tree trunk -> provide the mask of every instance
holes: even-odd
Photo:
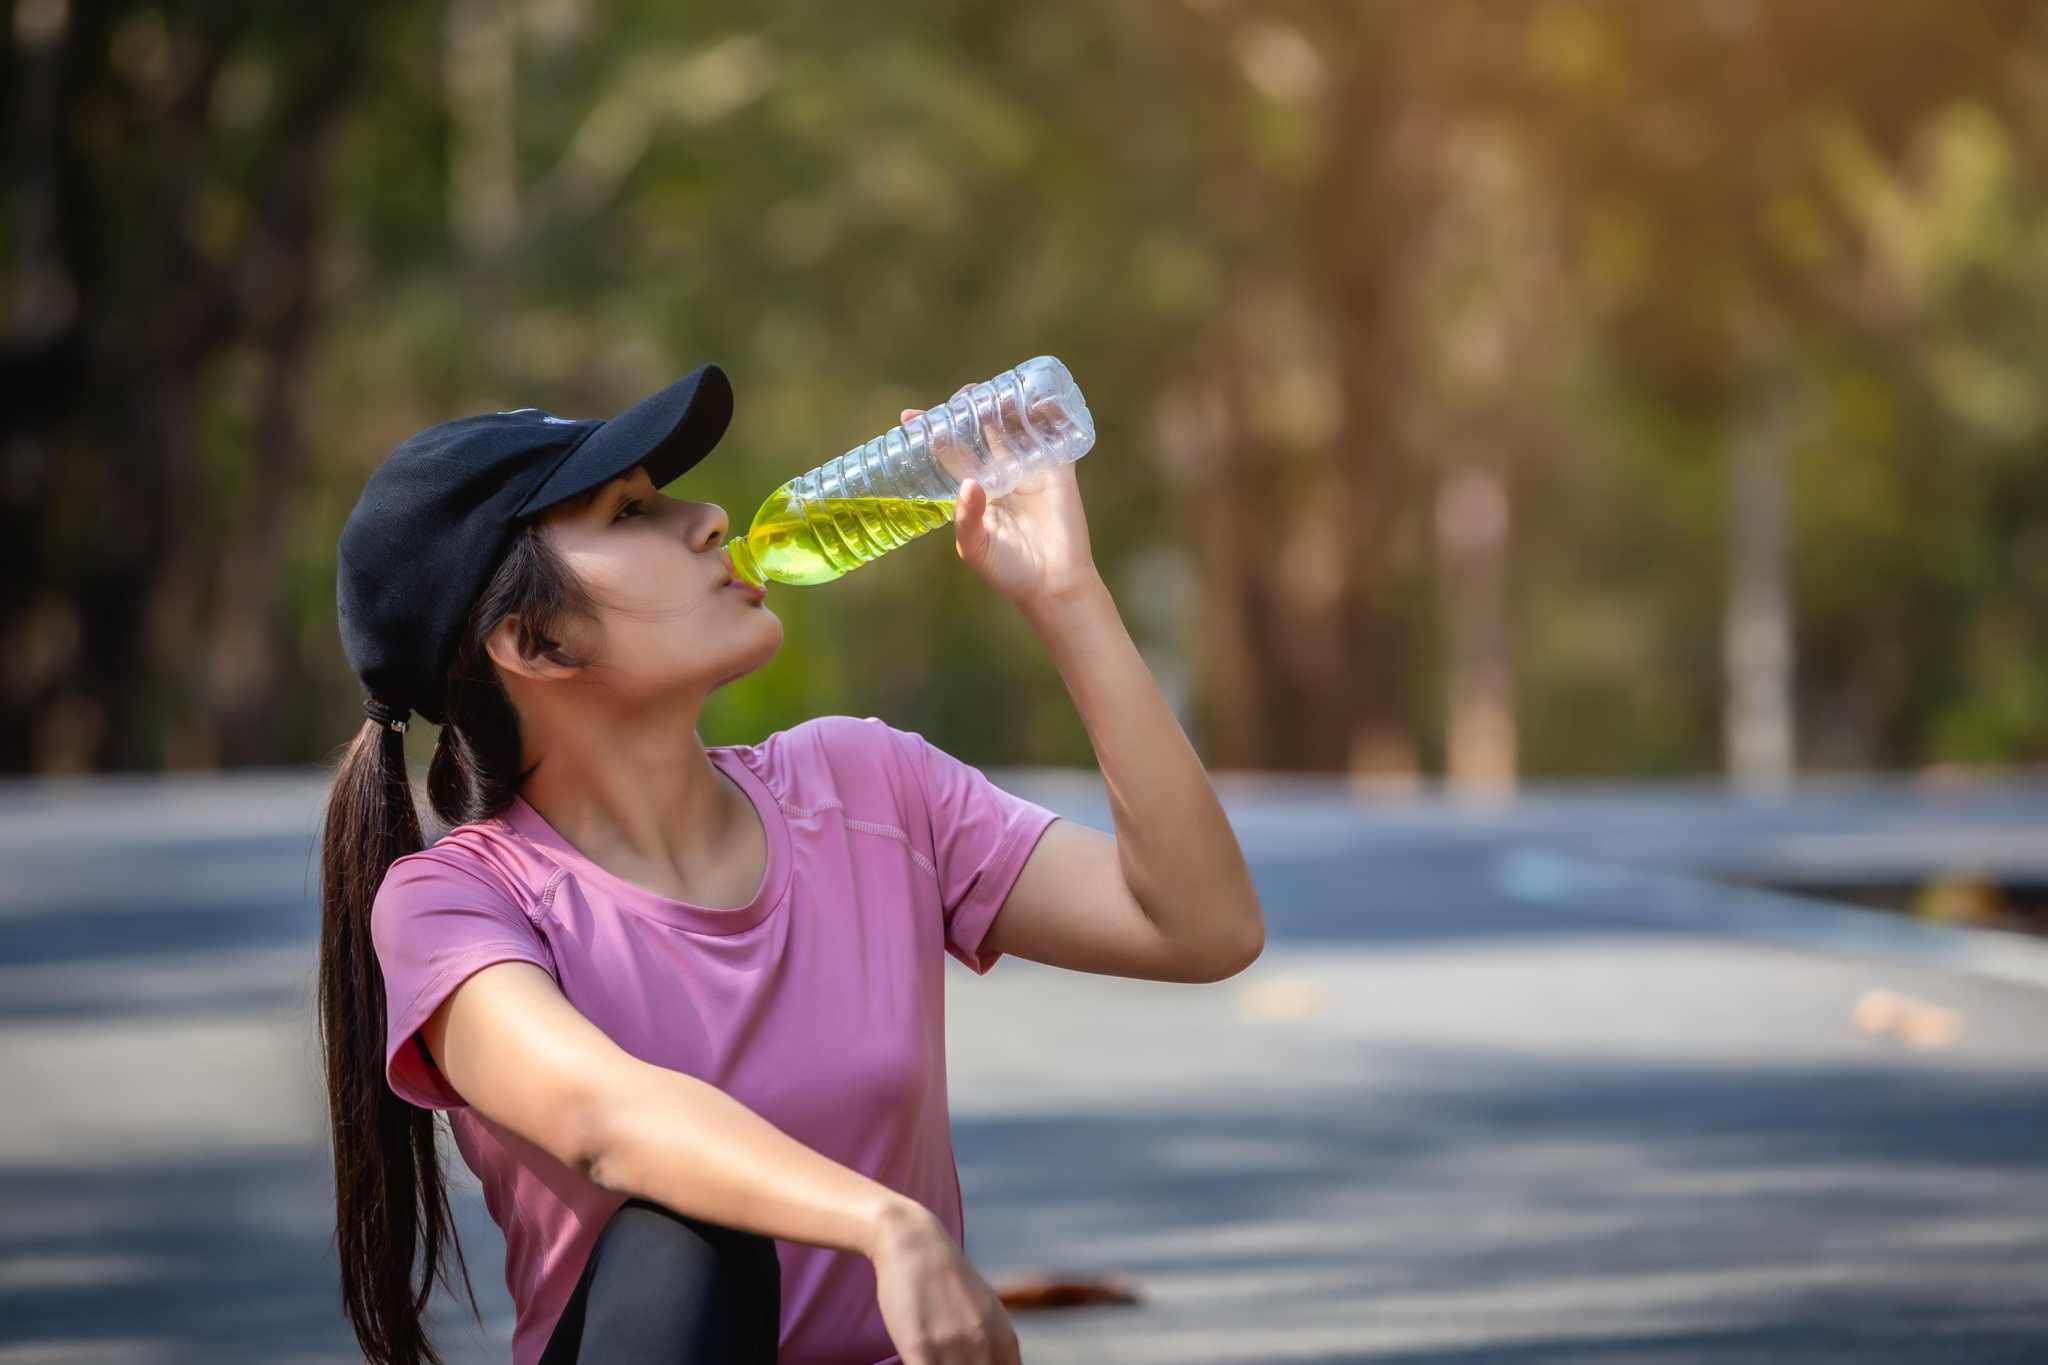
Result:
[[[1366,17],[1336,50],[1323,123],[1329,153],[1317,204],[1320,258],[1334,316],[1335,364],[1342,396],[1340,426],[1332,447],[1328,502],[1321,514],[1334,518],[1343,552],[1342,588],[1327,628],[1338,643],[1334,675],[1298,679],[1302,691],[1315,690],[1337,704],[1333,715],[1308,714],[1319,750],[1310,766],[1342,770],[1364,778],[1413,780],[1419,768],[1406,661],[1425,656],[1427,542],[1420,521],[1427,492],[1399,426],[1402,399],[1412,370],[1414,252],[1435,205],[1434,155],[1441,133],[1417,86],[1415,49],[1390,50]]]
[[[1785,791],[1793,779],[1795,763],[1792,634],[1783,462],[1786,422],[1779,380],[1760,355],[1752,354],[1744,395],[1737,409],[1732,437],[1729,511],[1730,587],[1724,619],[1724,661],[1726,684],[1724,731],[1729,776],[1736,789],[1765,796]],[[1764,348],[1765,342],[1752,340],[1752,351]]]
[[[1476,461],[1457,468],[1442,482],[1437,501],[1440,609],[1446,641],[1447,679],[1447,783],[1454,794],[1490,800],[1512,794],[1516,780],[1516,726],[1507,561],[1510,504],[1505,480],[1497,469]]]

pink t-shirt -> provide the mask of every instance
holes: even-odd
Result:
[[[414,1041],[415,1031],[464,978],[494,961],[529,960],[549,972],[569,1001],[631,1055],[716,1085],[799,1141],[930,1208],[965,1246],[960,1190],[950,1137],[944,1046],[943,954],[985,974],[999,955],[980,944],[1053,812],[995,786],[977,769],[878,719],[828,715],[769,735],[758,744],[706,747],[709,758],[750,796],[767,832],[766,874],[753,900],[738,908],[705,907],[660,896],[605,871],[570,847],[523,799],[392,864],[376,896],[371,928],[387,991],[387,1083],[419,1107],[449,1110],[453,1136],[506,1240],[506,1281],[516,1308],[513,1365],[536,1363],[604,1224],[627,1196],[604,1189],[464,1104]],[[782,1292],[779,1360],[796,1365],[863,1365],[898,1361],[877,1308],[872,1266],[862,1255],[778,1240]]]

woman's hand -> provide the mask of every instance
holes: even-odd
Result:
[[[878,1304],[890,1339],[906,1365],[1023,1365],[1017,1336],[1000,1301],[935,1215],[920,1205],[907,1201],[892,1210],[876,1239],[871,1257],[876,1276]]]
[[[1020,487],[992,504],[977,480],[964,481],[953,512],[957,554],[1000,594],[1021,609],[1055,602],[1100,580],[1093,561],[1084,510],[1072,462],[1058,462],[1035,484]],[[899,420],[906,422],[922,410],[904,409]],[[1000,434],[984,427],[989,440],[1000,440]]]

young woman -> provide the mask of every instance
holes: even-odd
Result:
[[[696,728],[706,696],[771,659],[784,634],[763,593],[732,578],[723,510],[658,491],[710,453],[732,416],[727,378],[710,364],[610,421],[570,421],[530,408],[454,420],[408,438],[372,474],[339,539],[338,621],[369,717],[341,760],[325,824],[320,990],[343,1301],[366,1357],[376,1364],[439,1361],[421,1320],[452,1231],[432,1112],[447,1109],[453,1138],[505,1237],[515,1365],[569,1362],[1016,1362],[1019,1347],[1001,1305],[968,1259],[945,1097],[942,955],[985,973],[1004,952],[1076,970],[1186,983],[1218,981],[1257,958],[1263,917],[1239,847],[1200,764],[1138,655],[1094,566],[1072,466],[994,506],[970,480],[955,504],[956,553],[1034,626],[1062,673],[1096,753],[1113,810],[1114,838],[1009,793],[917,735],[872,718],[818,717],[749,745],[704,746]],[[447,834],[426,848],[404,764],[402,734],[413,711],[440,726],[426,788]]]

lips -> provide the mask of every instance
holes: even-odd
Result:
[[[765,585],[756,585],[739,579],[729,551],[722,551],[720,555],[720,562],[724,571],[723,577],[720,587],[738,587],[757,601],[765,599],[766,593]]]

